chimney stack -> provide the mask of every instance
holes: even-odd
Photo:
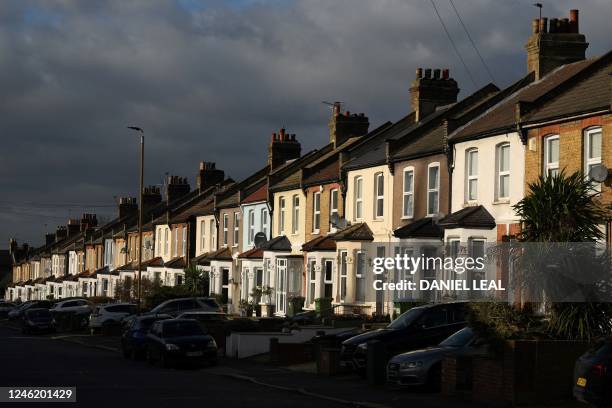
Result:
[[[532,27],[532,33],[525,47],[527,51],[527,60],[528,72],[535,72],[535,79],[539,80],[547,74],[560,66],[585,59],[585,51],[589,44],[587,43],[584,35],[579,33],[579,11],[570,9],[569,18],[552,18],[549,20],[544,17],[534,20]]]
[[[210,162],[200,161],[199,172],[196,183],[200,193],[211,187],[217,184],[222,183],[225,177],[224,171],[216,168],[216,163]]]
[[[119,218],[122,219],[129,216],[136,216],[138,212],[138,207],[137,203],[136,198],[132,197],[119,197]]]
[[[11,238],[9,242],[9,253],[12,254],[17,250],[18,246],[18,244],[15,238]]]
[[[190,186],[187,181],[187,179],[183,177],[169,175],[167,178],[166,189],[166,197],[167,203],[171,203],[182,197],[190,192]]]
[[[144,187],[143,194],[143,212],[146,213],[161,202],[162,200],[161,192],[159,187],[154,185]]]
[[[48,233],[46,234],[45,235],[45,245],[49,245],[55,242],[55,234],[53,233]]]
[[[415,121],[417,122],[435,111],[437,107],[446,105],[456,103],[459,90],[457,82],[450,76],[448,69],[434,69],[432,78],[432,69],[417,68],[415,79],[412,83],[410,90],[412,108],[415,113]]]
[[[296,139],[296,135],[287,133],[285,129],[281,128],[278,134],[273,132],[268,149],[268,164],[271,169],[273,169],[283,164],[289,160],[291,160],[299,158],[301,154],[301,145]]]
[[[80,223],[78,219],[69,219],[67,225],[67,233],[68,237],[72,237],[80,232]]]
[[[55,242],[58,242],[66,238],[67,236],[67,232],[66,227],[62,226],[58,226],[56,229],[55,236]]]
[[[350,112],[342,113],[340,102],[334,102],[332,116],[328,125],[330,133],[330,143],[333,143],[335,149],[352,137],[359,137],[368,133],[369,125],[368,117],[364,113],[356,114],[350,114]]]
[[[83,213],[81,218],[80,227],[80,231],[82,232],[86,232],[96,227],[97,225],[97,217],[95,214]]]

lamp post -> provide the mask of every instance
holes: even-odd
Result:
[[[143,194],[144,172],[144,132],[142,128],[134,126],[128,126],[128,128],[139,133],[140,135],[140,158],[139,181],[139,204],[138,227],[138,277],[137,302],[138,314],[141,310],[141,298],[142,294],[141,289],[141,281],[142,277],[141,273],[142,255],[142,250],[143,246],[142,242],[143,234],[142,228],[143,212]]]

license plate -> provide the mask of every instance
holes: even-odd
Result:
[[[188,352],[185,354],[189,357],[198,357],[203,355],[203,352],[201,351],[197,351],[193,352]]]
[[[579,377],[577,380],[577,385],[581,387],[586,387],[587,381],[587,379],[585,378]]]

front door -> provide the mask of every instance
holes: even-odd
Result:
[[[224,302],[227,301],[229,294],[229,275],[230,273],[229,268],[221,268],[221,279],[222,287],[221,294]]]
[[[286,314],[287,304],[287,259],[277,259],[276,272],[276,291],[275,289],[276,297],[276,309],[277,313],[282,314]]]

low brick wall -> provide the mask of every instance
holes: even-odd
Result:
[[[272,338],[270,341],[270,362],[275,364],[284,365],[291,365],[314,361],[314,349],[313,344],[309,342],[303,343],[280,343],[277,338]]]
[[[471,395],[470,394],[473,387],[473,372],[472,367],[473,363],[473,359],[469,357],[455,357],[446,357],[442,362],[441,385],[441,393],[446,396],[453,397],[458,397],[462,399],[470,399]]]
[[[528,341],[520,340],[507,342],[502,356],[497,358],[489,357],[474,357],[472,361],[473,384],[472,401],[495,406],[517,406],[554,401],[571,398],[573,383],[573,369],[576,359],[588,349],[589,343],[568,341]],[[452,389],[453,369],[457,372],[456,362],[446,362],[449,377],[442,381],[450,383],[442,386],[448,391]],[[459,378],[456,373],[454,379]]]

